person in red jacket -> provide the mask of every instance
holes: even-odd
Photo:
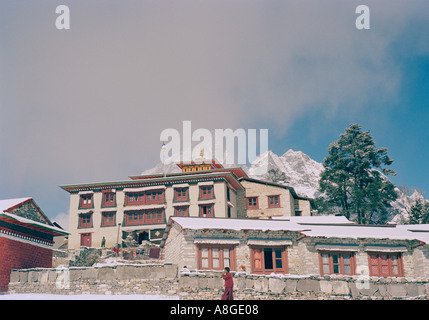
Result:
[[[233,280],[231,272],[230,274],[230,269],[227,267],[225,267],[225,271],[223,272],[222,277],[225,281],[225,290],[223,295],[222,296],[221,300],[233,300]]]

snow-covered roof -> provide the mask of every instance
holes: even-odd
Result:
[[[425,242],[425,243],[429,244],[429,224],[412,224],[410,225],[399,225],[395,226],[399,229],[403,229],[406,230],[410,232],[417,238],[421,241]]]
[[[396,228],[396,226],[391,226],[347,225],[307,225],[311,230],[303,232],[304,234],[311,237],[340,238],[355,238],[353,239],[364,238],[388,239],[395,240],[420,240],[414,234],[405,229]]]
[[[242,219],[220,218],[180,217],[171,217],[171,220],[175,222],[185,229],[207,229],[234,230],[238,231],[242,230],[281,231],[299,231],[304,235],[310,237],[339,238],[361,239],[365,238],[399,240],[418,240],[429,244],[429,232],[413,232],[404,227],[400,227],[393,225],[380,226],[362,225],[353,224],[349,220],[339,217],[285,217],[285,219]]]
[[[411,231],[425,231],[429,232],[429,224],[408,224],[404,225],[396,225],[397,228],[405,229]]]
[[[344,216],[335,216],[331,215],[329,216],[273,216],[272,219],[277,220],[288,220],[292,222],[303,224],[353,224],[355,223],[349,220]]]
[[[269,230],[276,231],[280,230],[297,231],[308,229],[306,226],[302,226],[288,220],[272,220],[250,219],[215,218],[186,217],[171,217],[171,220],[179,224],[183,229],[212,229],[235,230],[239,231],[242,230],[260,230],[265,231]]]
[[[30,225],[31,225],[65,235],[69,234],[62,229],[54,226],[52,224],[48,219],[49,224],[36,221],[29,219],[7,212],[11,208],[21,204],[29,200],[32,200],[33,204],[38,208],[41,214],[45,217],[44,213],[42,213],[40,209],[31,197],[27,197],[23,198],[19,198],[0,200],[0,218],[2,217],[13,220]]]
[[[27,198],[18,198],[10,199],[0,200],[0,213],[4,212],[10,208],[15,206],[28,200],[33,199],[29,197],[25,197]]]
[[[63,235],[67,235],[69,233],[64,230],[60,228],[54,226],[39,222],[29,219],[13,214],[5,212],[1,212],[0,214],[0,218],[3,217],[9,218],[22,223],[39,227],[45,229],[49,230],[54,231]]]

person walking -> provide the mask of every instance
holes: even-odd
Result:
[[[232,275],[230,272],[230,271],[229,267],[225,267],[225,269],[223,273],[222,272],[222,277],[225,281],[225,290],[223,296],[222,294],[221,300],[233,300],[233,280]]]

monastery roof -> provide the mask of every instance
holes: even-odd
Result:
[[[33,199],[29,197],[25,197],[27,198],[18,198],[10,199],[0,200],[0,213],[5,212],[22,203],[31,199]]]
[[[3,212],[4,213],[0,213],[0,221],[3,221],[26,227],[37,230],[57,236],[68,235],[68,234],[69,233],[62,229],[52,225],[49,225],[29,219],[21,217],[17,215],[9,213]]]
[[[166,177],[174,177],[183,176],[196,175],[212,173],[227,172],[233,173],[236,177],[236,178],[247,177],[247,175],[241,167],[236,167],[238,168],[221,168],[206,170],[199,171],[183,172],[168,173],[167,172]],[[157,174],[142,175],[132,176],[128,176],[133,180],[142,180],[147,179],[162,178],[165,176],[161,173],[155,173]]]
[[[284,219],[248,219],[214,218],[184,217],[171,217],[167,225],[167,229],[164,236],[163,243],[165,240],[170,226],[173,222],[178,224],[184,229],[205,229],[234,230],[238,231],[242,230],[281,231],[297,231],[308,237],[337,238],[363,239],[367,238],[397,240],[417,240],[424,243],[429,243],[429,231],[421,232],[413,232],[404,227],[399,227],[395,225],[361,225],[355,224],[346,219],[338,217],[332,217],[310,216],[308,217],[284,217]]]
[[[357,239],[370,238],[379,239],[402,240],[419,240],[425,242],[425,241],[419,239],[419,237],[411,232],[391,225],[385,225],[381,226],[377,225],[357,225],[353,224],[343,225],[334,224],[330,225],[318,225],[314,224],[310,225],[305,225],[312,230],[305,231],[305,235],[312,237],[335,238],[350,238]]]
[[[62,229],[55,226],[52,223],[46,216],[31,197],[24,198],[20,198],[0,200],[0,221],[13,224],[22,226],[54,235],[55,236],[62,235],[66,235],[69,233]],[[46,221],[46,223],[36,221],[8,212],[13,209],[30,201],[37,209],[40,214]]]
[[[59,186],[63,189],[69,192],[87,191],[96,189],[122,188],[148,186],[160,186],[169,183],[185,183],[191,181],[209,181],[221,179],[225,179],[237,190],[243,189],[243,187],[239,182],[235,174],[229,171],[223,169],[219,171],[215,170],[211,171],[206,171],[175,174],[168,174],[164,177],[163,175],[152,175],[142,179],[137,179],[125,181],[116,181],[69,185]]]
[[[219,218],[182,217],[171,217],[171,220],[175,222],[185,229],[209,229],[232,230],[259,230],[266,231],[270,230],[275,231],[279,230],[282,231],[301,231],[307,228],[296,223],[286,220],[252,219]]]
[[[355,224],[355,223],[347,219],[345,216],[341,215],[342,216],[326,215],[328,216],[286,216],[288,217],[282,216],[272,216],[272,219],[277,220],[288,220],[292,222],[303,224]]]

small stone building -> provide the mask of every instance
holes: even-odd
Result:
[[[309,198],[297,195],[293,187],[288,186],[281,184],[250,178],[246,176],[242,176],[239,180],[246,190],[246,201],[247,217],[252,218],[270,218],[278,216],[312,216],[313,200]]]
[[[185,268],[204,270],[223,270],[227,265],[232,270],[258,274],[326,275],[334,274],[345,275],[364,275],[380,277],[429,277],[429,257],[428,253],[429,229],[425,232],[412,232],[406,228],[393,225],[379,226],[358,225],[344,221],[345,217],[314,217],[313,222],[311,217],[291,217],[283,219],[231,219],[176,217],[170,217],[161,246],[164,247],[165,260],[177,264],[179,268]]]
[[[52,267],[53,239],[56,236],[61,236],[69,234],[54,225],[45,215],[32,198],[19,198],[17,199],[0,200],[0,292],[7,291],[7,287],[10,277],[10,273],[12,269],[18,269],[38,267]]]

